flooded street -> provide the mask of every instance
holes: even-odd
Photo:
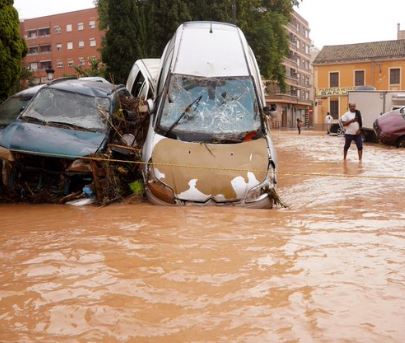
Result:
[[[349,150],[347,163],[342,162],[343,137],[328,137],[321,132],[305,132],[299,137],[296,132],[274,131],[273,136],[279,159],[279,196],[290,208],[267,210],[213,207],[160,207],[147,204],[116,204],[102,208],[47,205],[0,205],[0,341],[7,342],[281,342],[405,342],[405,149],[366,143],[362,163],[358,163],[355,145]]]

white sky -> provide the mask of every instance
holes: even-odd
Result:
[[[357,43],[374,41],[393,40],[397,39],[397,23],[401,23],[401,30],[405,30],[405,0],[303,0],[296,10],[309,22],[310,30],[310,37],[316,47],[321,48],[325,45],[331,45]],[[20,19],[25,19],[94,7],[94,0],[14,0],[14,5],[19,13]]]
[[[401,30],[405,30],[405,0],[303,0],[300,4],[296,11],[309,22],[310,32],[310,37],[316,47],[321,48],[325,45],[333,45],[380,41],[397,39],[397,23],[401,23]]]

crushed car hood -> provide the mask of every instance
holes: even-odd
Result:
[[[4,130],[0,131],[0,145],[10,150],[39,155],[69,158],[73,159],[91,154],[97,152],[103,144],[106,138],[106,134],[101,132],[92,132],[61,128],[36,124],[17,121],[7,126]]]
[[[245,198],[247,191],[265,180],[267,173],[269,161],[269,156],[266,138],[262,138],[246,142],[234,144],[211,144],[179,141],[174,139],[164,138],[155,145],[152,154],[153,169],[155,177],[173,189],[177,198],[186,201],[206,202],[211,199],[218,202],[238,201]]]

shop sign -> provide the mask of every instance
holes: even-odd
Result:
[[[317,90],[317,96],[338,96],[347,95],[347,92],[355,89],[355,87],[332,87],[330,88],[322,88]]]

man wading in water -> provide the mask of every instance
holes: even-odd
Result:
[[[348,150],[353,140],[355,141],[357,147],[359,160],[360,161],[362,160],[362,156],[363,148],[361,133],[362,123],[362,119],[360,111],[356,109],[356,103],[349,103],[349,110],[341,118],[343,126],[345,127],[345,135],[344,156],[344,160],[346,160]]]

